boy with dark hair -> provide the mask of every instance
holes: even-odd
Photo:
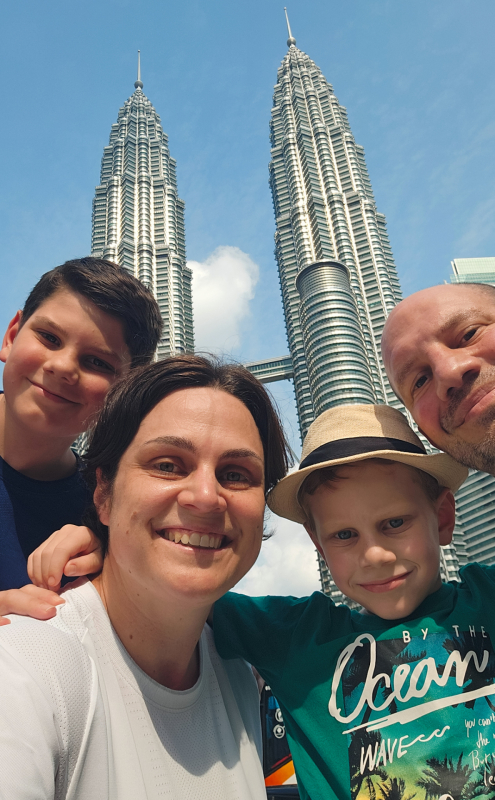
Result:
[[[133,367],[151,361],[160,336],[162,324],[157,304],[150,291],[126,271],[110,261],[88,257],[67,262],[45,274],[32,290],[23,309],[9,323],[0,352],[0,358],[5,364],[3,378],[4,392],[0,397],[0,590],[23,586],[27,582],[26,559],[53,531],[66,523],[78,524],[89,499],[88,491],[79,474],[77,457],[70,445],[94,420],[110,387],[118,377]]]

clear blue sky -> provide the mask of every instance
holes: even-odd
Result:
[[[3,281],[0,303],[3,328],[40,274],[66,258],[89,253],[91,202],[99,176],[101,154],[120,106],[133,91],[137,48],[141,49],[144,90],[161,116],[178,169],[179,193],[186,202],[187,257],[201,262],[219,245],[237,246],[259,264],[261,277],[249,319],[245,320],[239,357],[249,360],[287,352],[273,251],[274,221],[268,185],[268,126],[275,73],[287,49],[283,0],[183,0],[179,3],[166,0],[85,0],[84,4],[63,0],[23,0],[3,6],[1,66],[4,96],[0,134],[2,190],[0,197],[1,252]],[[357,143],[363,144],[379,211],[384,211],[404,293],[448,279],[452,257],[495,255],[495,3],[491,0],[358,0],[337,3],[330,0],[286,0],[297,45],[315,60],[347,109]]]

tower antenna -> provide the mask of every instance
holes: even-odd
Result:
[[[287,25],[288,33],[289,37],[287,41],[287,45],[290,47],[292,45],[296,46],[296,41],[292,34],[291,30],[288,16],[287,9],[285,6],[284,9]]]
[[[141,76],[140,57],[140,50],[138,50],[138,60],[137,75],[137,79],[134,84],[135,88],[143,88],[143,84],[141,80]]]

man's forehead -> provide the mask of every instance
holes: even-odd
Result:
[[[419,292],[402,301],[392,312],[386,326],[382,343],[384,361],[392,383],[399,389],[408,372],[417,361],[421,359],[429,345],[433,342],[445,340],[453,330],[477,316],[495,314],[495,291],[492,299],[481,287],[471,286],[462,287],[446,285]]]
[[[392,311],[384,332],[384,345],[386,350],[399,339],[424,339],[444,334],[457,324],[467,320],[473,315],[481,312],[485,313],[492,309],[495,316],[495,290],[492,299],[481,287],[471,286],[464,287],[445,285],[417,292],[399,303]]]

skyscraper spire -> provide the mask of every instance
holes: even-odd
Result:
[[[290,47],[292,45],[296,46],[296,41],[294,37],[292,35],[286,6],[284,9],[287,25],[288,31],[288,35],[289,37],[287,41],[287,45]]]
[[[158,357],[194,351],[191,288],[192,274],[186,263],[184,219],[184,204],[177,193],[176,162],[170,155],[167,136],[162,127],[160,117],[143,91],[138,56],[138,75],[135,84],[136,90],[119,111],[118,118],[111,128],[109,144],[105,147],[102,160],[100,185],[96,187],[93,205],[92,236],[92,255],[114,261],[134,275],[152,290],[157,300],[164,323],[163,334],[157,350]]]
[[[384,373],[380,350],[380,338],[388,314],[402,297],[383,215],[377,210],[362,148],[355,141],[350,128],[345,107],[341,106],[330,85],[314,62],[294,45],[290,35],[288,50],[279,69],[272,108],[270,181],[276,220],[275,244],[289,344],[292,359],[298,416],[303,438],[313,418],[334,404],[368,402],[399,404]],[[329,305],[335,302],[338,320]],[[359,322],[359,335],[354,332],[356,318]],[[318,311],[315,304],[318,298],[322,301]],[[317,341],[318,352],[312,352]]]
[[[137,75],[137,79],[134,84],[134,85],[136,89],[138,88],[142,89],[143,88],[143,84],[141,80],[140,56],[140,50],[138,50],[138,60]]]

